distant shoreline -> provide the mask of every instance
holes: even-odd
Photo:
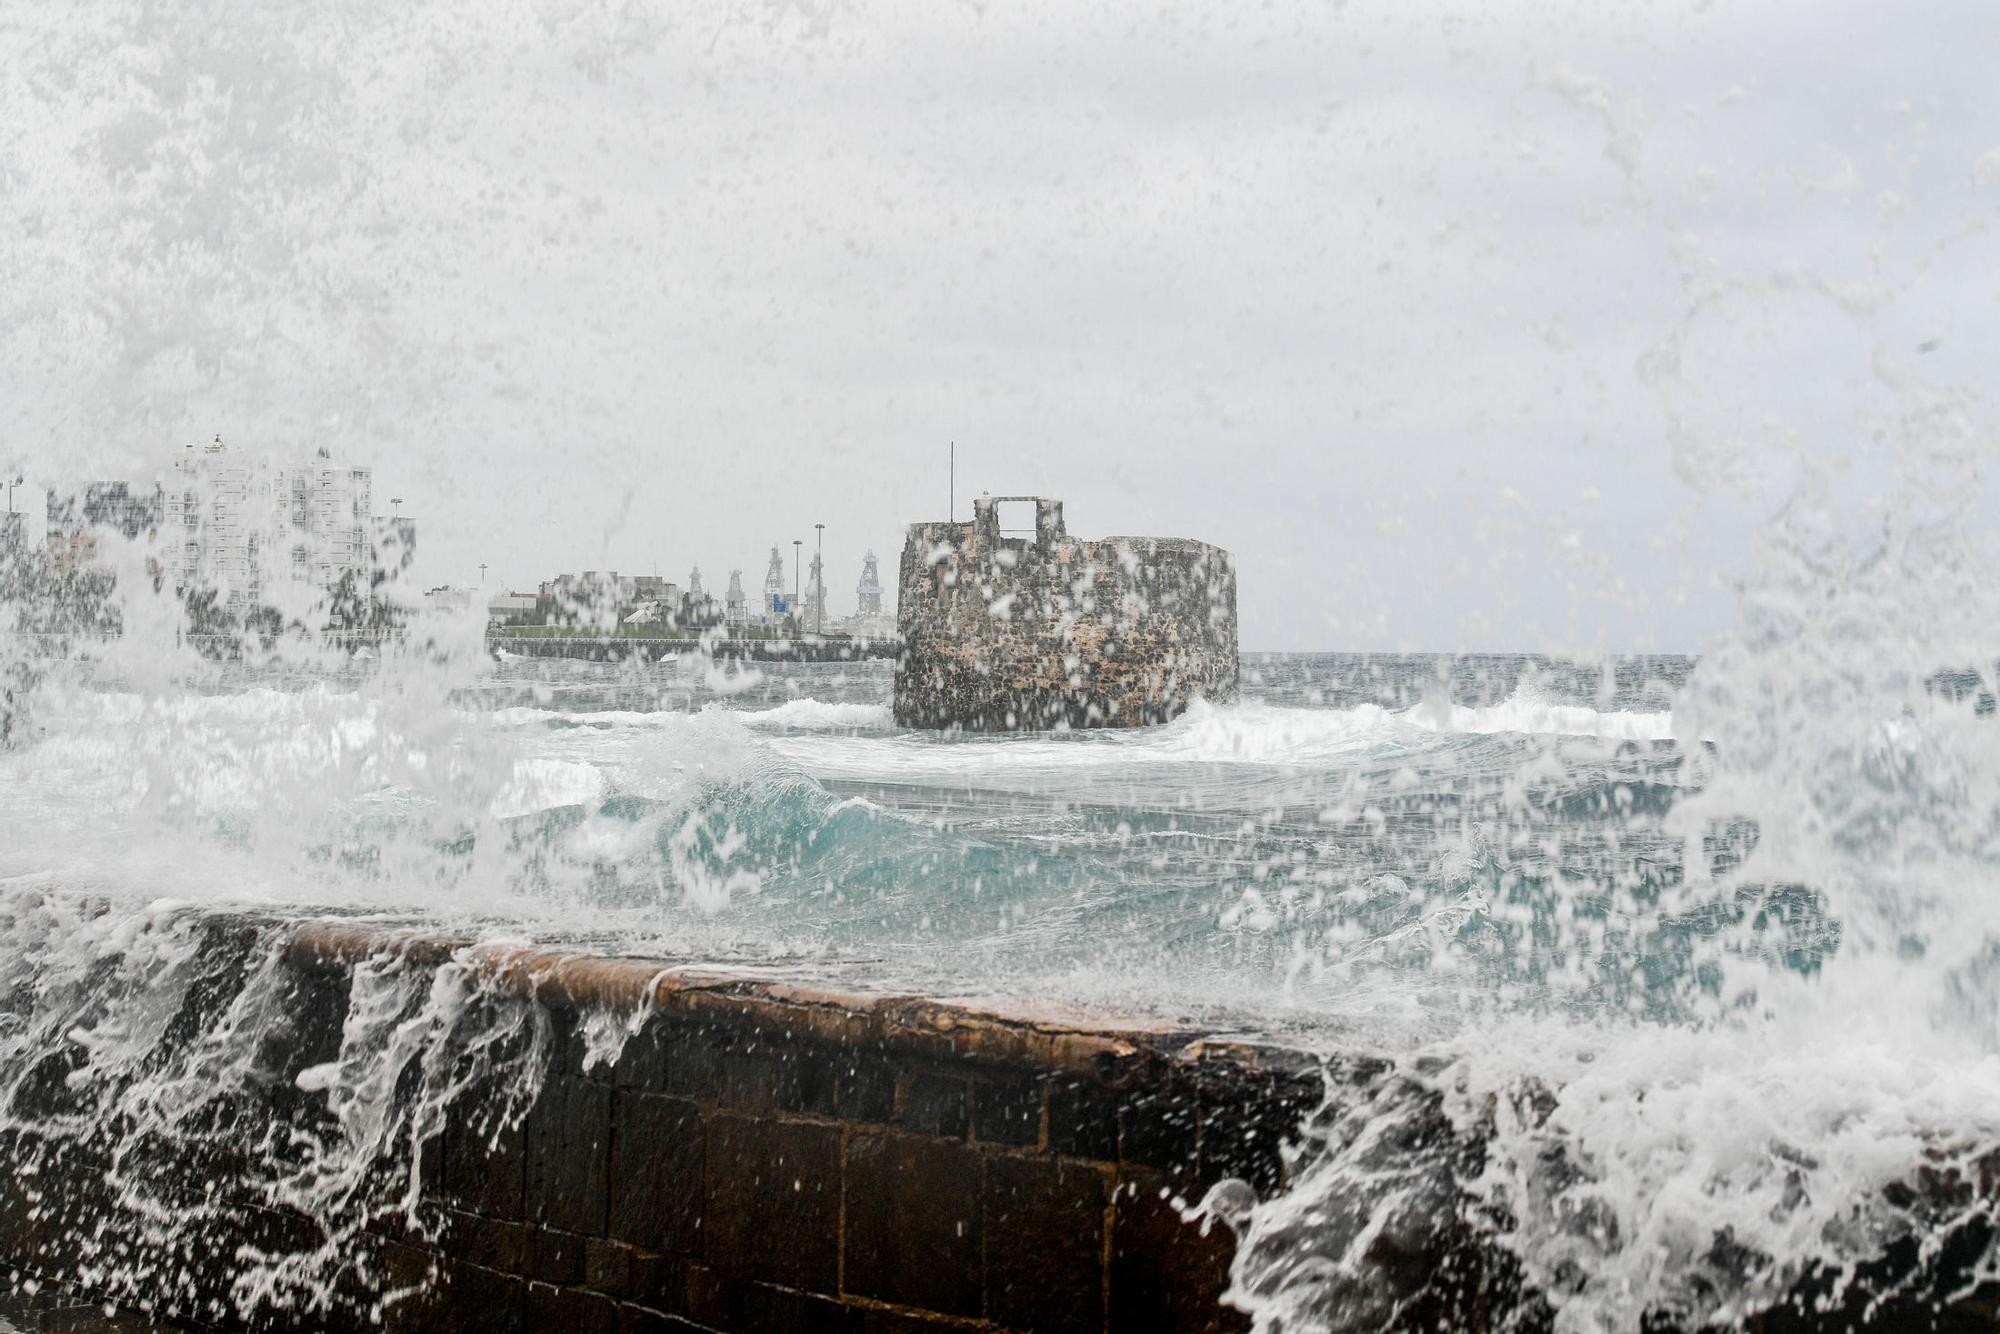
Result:
[[[895,638],[852,638],[841,636],[767,637],[731,637],[703,640],[698,634],[682,633],[598,635],[571,633],[535,635],[488,633],[485,643],[496,656],[621,661],[663,650],[679,650],[724,660],[825,662],[899,658],[902,642]]]

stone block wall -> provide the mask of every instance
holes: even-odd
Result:
[[[981,1029],[918,1038],[856,1006],[797,994],[781,1004],[709,1005],[651,1022],[612,1064],[585,1071],[571,1011],[553,1010],[560,1039],[545,1088],[522,1129],[495,1152],[453,1144],[440,1192],[451,1221],[440,1249],[404,1261],[438,1268],[438,1281],[390,1321],[405,1328],[520,1329],[783,1331],[1218,1331],[1248,1328],[1244,1317],[1220,1304],[1234,1242],[1225,1227],[1186,1223],[1179,1207],[1219,1174],[1248,1166],[1273,1188],[1283,1173],[1277,1146],[1319,1099],[1317,1075],[1207,1069],[1198,1058],[1173,1078],[1164,1059],[1112,1044],[1077,1069],[1017,1052],[982,1053]],[[1231,1085],[1229,1122],[1204,1126],[1203,1083]],[[1264,1093],[1260,1120],[1236,1121],[1244,1080]],[[830,1027],[794,1012],[801,1007],[844,1016]]]
[[[1238,675],[1236,588],[1232,558],[1218,547],[1187,539],[1118,537],[1087,541],[1068,536],[1060,503],[1045,498],[981,498],[971,523],[919,523],[909,528],[899,576],[898,631],[904,648],[896,679],[895,714],[900,725],[985,731],[1136,726],[1167,721],[1199,696],[1223,702],[1235,697]],[[1031,499],[1037,510],[1033,535],[1002,532],[997,504],[1016,499]]]
[[[33,1170],[0,1174],[0,1259],[31,1281],[76,1285],[196,1327],[506,1331],[847,1331],[888,1334],[928,1331],[1222,1331],[1248,1328],[1245,1317],[1220,1303],[1235,1242],[1225,1226],[1186,1222],[1182,1206],[1225,1175],[1280,1189],[1287,1169],[1279,1148],[1326,1094],[1322,1070],[1283,1052],[1211,1048],[1189,1033],[1105,1030],[985,1013],[915,997],[846,993],[557,951],[468,949],[462,941],[323,922],[280,929],[281,1025],[269,1035],[251,1097],[216,1113],[227,1132],[154,1142],[152,1203],[177,1199],[193,1226],[136,1215],[107,1183],[130,1170],[127,1147],[37,1138],[19,1115],[0,1157]],[[514,1121],[491,1114],[502,1090],[472,1078],[440,1119],[412,1129],[422,1199],[375,1212],[348,1240],[316,1306],[247,1304],[230,1286],[248,1254],[306,1253],[327,1235],[327,1220],[271,1199],[251,1158],[325,1113],[297,1076],[342,1056],[357,970],[390,956],[416,970],[472,961],[493,992],[533,1008],[545,1045],[533,1103]],[[187,1041],[197,1044],[245,970],[218,965],[186,998]],[[253,959],[271,937],[218,926],[215,950]],[[644,1017],[614,1051],[588,1035],[605,1014]],[[58,1060],[38,1093],[51,1112],[78,1110]],[[84,1235],[116,1240],[78,1250]]]
[[[1290,1300],[1283,1329],[1536,1334],[1557,1327],[1560,1298],[1531,1288],[1506,1243],[1509,1201],[1467,1191],[1484,1173],[1489,1127],[1454,1123],[1432,1078],[1368,1056],[1311,1060],[1277,1048],[665,965],[330,921],[301,924],[166,909],[141,927],[120,919],[121,953],[0,990],[0,1314],[62,1320],[100,1301],[148,1313],[148,1325],[179,1329],[478,1331],[482,1334],[839,1331],[855,1334],[1234,1331],[1248,1322],[1220,1300],[1235,1264],[1249,1292]],[[1796,1274],[1784,1298],[1736,1326],[1761,1331],[1989,1329],[2000,1300],[1989,1264],[2000,1208],[2000,1152],[1944,1153],[1883,1195],[1909,1218],[1864,1265]],[[1289,1191],[1308,1208],[1272,1210],[1245,1240],[1189,1221],[1183,1205],[1225,1179],[1231,1199]],[[1683,1309],[1634,1312],[1633,1326],[1663,1333],[1708,1328]],[[1552,1139],[1539,1160],[1554,1179],[1589,1170]],[[1517,1111],[1546,1116],[1555,1099],[1537,1084]]]

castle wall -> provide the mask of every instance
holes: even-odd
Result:
[[[1222,702],[1235,697],[1238,675],[1235,568],[1228,552],[1190,539],[1118,537],[1084,541],[1067,535],[1059,502],[1039,500],[1035,533],[1015,537],[999,530],[993,501],[981,500],[972,523],[919,523],[909,528],[899,576],[898,629],[905,648],[896,679],[895,714],[900,725],[985,731],[1140,726],[1169,720],[1198,696]]]

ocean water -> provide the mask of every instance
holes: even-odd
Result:
[[[1980,296],[1993,288],[1997,157],[1974,18],[1833,6],[1811,31],[1697,2],[1608,20],[1592,5],[1443,14],[1218,7],[1214,21],[1138,24],[1117,8],[760,4],[675,19],[587,3],[231,8],[191,1],[132,7],[28,6],[0,21],[0,195],[7,467],[31,486],[146,474],[193,440],[373,460],[381,489],[432,497],[437,581],[462,582],[528,524],[554,536],[533,561],[611,561],[673,527],[658,480],[733,532],[780,522],[823,458],[858,480],[814,499],[874,506],[955,417],[1045,476],[1097,468],[1136,514],[1270,506],[1241,526],[1245,603],[1393,637],[1453,617],[1488,644],[1510,615],[1581,644],[1690,632],[1700,659],[1251,655],[1242,699],[1142,733],[962,738],[892,728],[886,667],[495,662],[472,625],[436,622],[364,659],[301,642],[260,663],[209,663],[184,649],[175,599],[147,596],[146,552],[106,543],[126,634],[94,644],[29,637],[53,618],[0,578],[0,1130],[103,1153],[155,1256],[199,1249],[204,1219],[161,1207],[156,1146],[235,1152],[212,1128],[284,1027],[284,996],[253,959],[185,1063],[161,1063],[162,1031],[203,976],[201,913],[212,907],[360,913],[969,996],[1022,995],[1391,1058],[1400,1077],[1303,1121],[1288,1194],[1187,1202],[1240,1235],[1230,1297],[1270,1332],[1376,1330],[1404,1299],[1376,1257],[1439,1199],[1542,1294],[1563,1333],[1745,1324],[1813,1275],[1824,1292],[1894,1290],[1876,1256],[1998,1277],[1990,1203],[2000,1128],[2000,570]],[[461,975],[366,967],[340,1062],[314,1075],[332,1125],[242,1164],[248,1180],[321,1226],[308,1253],[245,1256],[229,1304],[321,1302],[362,1219],[409,1208],[415,1144],[467,1072],[529,1098],[537,1049]],[[1356,578],[1322,601],[1272,572],[1343,559],[1322,533],[1385,576],[1492,558],[1467,587]],[[74,1237],[94,1272],[140,1290],[185,1291],[187,1269]],[[1697,616],[1667,607],[1714,578],[1734,597]],[[1484,1146],[1474,1160],[1442,1154],[1437,1126]],[[1447,524],[1479,542],[1426,552]]]
[[[0,760],[0,797],[37,832],[0,855],[0,868],[21,877],[52,869],[111,890],[127,868],[94,863],[103,850],[143,847],[169,884],[185,873],[204,899],[219,876],[249,898],[417,909],[474,926],[498,922],[675,953],[808,959],[869,983],[953,994],[1028,993],[1247,1027],[1505,993],[1531,1005],[1598,1007],[1633,993],[1626,967],[1561,956],[1546,918],[1573,881],[1626,885],[1639,902],[1680,876],[1680,845],[1661,820],[1689,776],[1673,735],[1672,700],[1689,675],[1689,660],[1250,654],[1241,699],[1153,729],[982,737],[901,730],[890,722],[892,663],[717,666],[696,655],[631,665],[507,657],[469,672],[424,719],[371,659],[299,667],[226,665],[190,694],[150,700],[99,664],[72,662],[41,683],[28,742]],[[1701,983],[1663,939],[1626,942],[1655,962],[1636,994],[1669,1009]],[[1457,978],[1437,982],[1439,945],[1465,966]]]
[[[1994,664],[1928,646],[1841,660],[1804,633],[1859,634],[1854,606],[1812,609],[1772,592],[1713,656],[1565,660],[1509,655],[1245,655],[1242,698],[1144,731],[971,736],[905,731],[890,722],[891,664],[717,665],[696,652],[622,665],[489,656],[472,638],[374,657],[312,647],[263,663],[160,662],[110,647],[24,665],[14,746],[0,755],[1,875],[14,984],[68,999],[0,1040],[0,1067],[19,1099],[40,1063],[76,1043],[123,1076],[116,1117],[70,1123],[78,1134],[153,1124],[169,1098],[143,1071],[155,1033],[109,1018],[195,966],[188,914],[213,906],[375,913],[498,937],[569,940],[950,996],[1022,998],[1279,1039],[1330,1056],[1387,1055],[1407,1077],[1363,1107],[1331,1104],[1300,1127],[1291,1192],[1258,1202],[1230,1189],[1187,1208],[1223,1217],[1241,1236],[1231,1297],[1272,1330],[1374,1328],[1402,1299],[1369,1246],[1441,1181],[1451,1181],[1568,1330],[1625,1329],[1638,1311],[1725,1325],[1777,1300],[1806,1273],[1848,1273],[1900,1237],[1941,1246],[1957,1224],[1911,1210],[1893,1188],[1919,1171],[1969,1173],[2000,1136],[2000,994],[1993,989],[2000,803]],[[494,1049],[473,997],[388,972],[326,1083],[347,1134],[275,1175],[274,1192],[324,1221],[324,1248],[246,1265],[239,1302],[324,1291],[368,1161],[436,1114],[451,1087],[390,1099],[414,1014],[434,1045]],[[1477,1173],[1401,1128],[1438,1115],[1488,1146]],[[261,1002],[242,1001],[219,1023],[216,1052],[255,1048]],[[1934,614],[1862,579],[1849,589],[1873,619]],[[1765,615],[1788,633],[1760,643]]]

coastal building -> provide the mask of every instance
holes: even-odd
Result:
[[[153,534],[161,522],[163,500],[161,486],[136,486],[119,480],[89,483],[81,492],[66,495],[51,491],[47,499],[47,535],[52,539],[67,540],[98,532],[118,534],[132,540]]]
[[[534,618],[543,623],[609,626],[614,623],[637,625],[661,624],[701,629],[726,622],[730,613],[723,604],[702,590],[699,567],[692,569],[688,588],[657,575],[624,576],[615,571],[559,575],[538,585]],[[733,571],[730,595],[744,620],[741,571]]]
[[[533,593],[509,592],[491,597],[487,604],[488,622],[489,626],[526,624],[534,621],[539,604],[538,596]]]
[[[637,579],[620,576],[617,571],[585,571],[580,574],[563,573],[539,585],[538,593],[544,617],[554,623],[623,620],[639,600]]]
[[[367,582],[378,567],[406,567],[415,546],[415,521],[398,515],[386,520],[372,514],[372,474],[367,467],[336,464],[323,446],[309,460],[288,462],[229,450],[218,437],[204,447],[187,446],[156,484],[97,481],[74,493],[49,493],[45,544],[57,570],[99,564],[101,542],[113,537],[149,545],[148,560],[164,582],[183,595],[198,590],[214,594],[216,607],[238,617],[253,608],[290,600],[287,590],[315,597],[350,576]]]
[[[660,575],[634,575],[622,584],[620,592],[624,604],[667,601],[670,597],[677,604],[679,596],[679,587]]]
[[[187,447],[164,481],[162,563],[178,589],[212,589],[219,605],[234,614],[274,602],[286,585],[324,591],[349,575],[365,578],[375,565],[375,524],[369,468],[336,465],[325,447],[301,464],[275,464],[263,457],[232,453],[219,438],[201,448]]]
[[[623,623],[637,625],[669,625],[681,623],[683,613],[683,598],[679,586],[671,582],[648,584],[634,602],[621,605],[621,610],[628,605],[632,609],[621,617]]]
[[[844,619],[836,617],[830,604],[823,561],[816,553],[804,571],[788,571],[781,546],[773,546],[770,551],[760,602],[751,603],[741,569],[731,569],[726,590],[719,598],[708,592],[699,565],[691,567],[685,587],[655,575],[625,576],[615,571],[560,574],[540,584],[536,593],[496,598],[489,604],[489,620],[494,624],[540,623],[600,626],[670,624],[699,630],[720,626],[739,631],[846,634],[869,639],[889,639],[895,635],[894,617],[885,613],[877,556],[870,550],[858,588],[858,615]],[[514,605],[511,597],[533,597],[533,608]],[[792,586],[795,579],[801,580],[796,597]]]
[[[52,566],[59,574],[99,566],[100,541],[114,538],[157,546],[163,508],[163,494],[161,486],[143,487],[119,481],[101,481],[87,484],[79,493],[49,492],[46,502],[45,546]],[[157,565],[157,550],[151,555]]]

